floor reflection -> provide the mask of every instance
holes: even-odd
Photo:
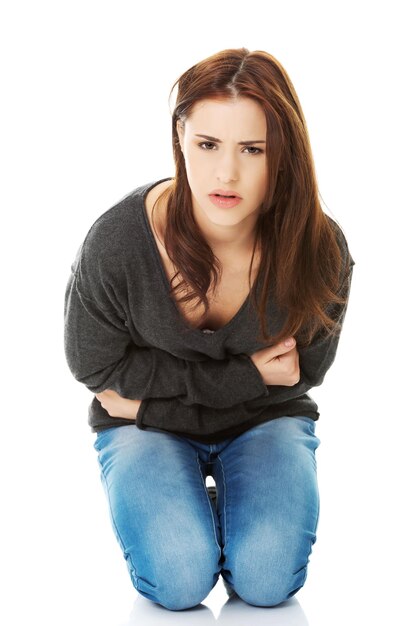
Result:
[[[124,623],[123,626],[155,626],[164,624],[177,625],[212,625],[217,623],[214,615],[210,608],[203,604],[201,604],[196,607],[182,611],[171,611],[139,595],[135,602],[128,622]]]
[[[262,620],[263,626],[271,625],[280,626],[309,626],[307,619],[298,601],[294,597],[276,607],[257,607],[249,605],[234,595],[223,605],[216,624],[240,625],[244,626],[256,623],[257,620]]]
[[[129,620],[122,626],[147,626],[176,625],[197,625],[201,626],[217,624],[222,624],[230,626],[240,626],[253,625],[258,619],[262,620],[263,626],[273,625],[278,626],[309,626],[307,619],[296,597],[276,607],[257,607],[249,605],[241,600],[238,596],[233,595],[223,604],[217,619],[211,609],[203,604],[184,611],[170,611],[155,603],[140,596],[136,599]]]

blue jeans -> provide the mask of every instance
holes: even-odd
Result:
[[[141,595],[171,610],[183,610],[197,605],[205,599],[221,575],[239,597],[249,604],[257,606],[274,606],[290,598],[302,587],[306,579],[309,556],[316,537],[319,508],[315,453],[320,441],[315,435],[315,423],[310,417],[279,417],[216,444],[205,444],[156,429],[140,430],[135,425],[119,426],[98,433],[94,444],[101,469],[101,479],[108,501],[112,526],[125,558],[133,585]],[[217,490],[216,508],[208,494],[205,481],[207,475],[213,476]]]

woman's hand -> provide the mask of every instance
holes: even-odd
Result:
[[[263,380],[266,385],[277,385],[292,386],[298,383],[300,379],[299,356],[294,338],[290,337],[282,342],[255,352],[250,357],[262,376]]]
[[[109,389],[95,395],[101,405],[108,413],[112,417],[116,417],[135,420],[137,414],[142,400],[132,400],[124,398],[114,391]]]

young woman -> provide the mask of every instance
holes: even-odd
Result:
[[[315,455],[319,441],[314,433],[319,409],[307,391],[320,383],[334,360],[346,310],[354,262],[340,227],[321,208],[307,128],[294,87],[280,63],[267,52],[242,49],[224,50],[192,66],[173,84],[179,88],[172,123],[175,176],[148,183],[129,193],[94,222],[78,251],[65,292],[65,346],[67,361],[74,376],[95,394],[88,412],[113,526],[137,592],[171,610],[182,610],[201,603],[222,575],[229,592],[256,606],[275,606],[293,596],[305,583],[308,560],[316,535],[319,507]],[[214,477],[217,497],[210,497],[205,477]]]

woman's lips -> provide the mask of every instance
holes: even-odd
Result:
[[[213,194],[209,194],[209,198],[214,205],[221,208],[231,208],[235,206],[241,202],[242,198],[238,196],[225,196],[217,195]]]
[[[209,195],[213,195],[230,196],[234,196],[239,198],[241,197],[236,191],[232,190],[226,190],[222,189],[218,188],[220,189],[215,189],[211,191]]]

